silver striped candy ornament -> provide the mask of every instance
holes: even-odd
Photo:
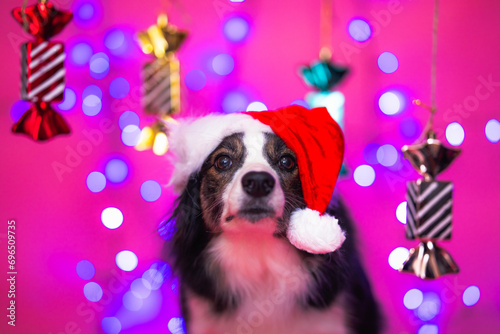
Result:
[[[450,240],[452,235],[452,226],[453,183],[448,181],[436,181],[435,177],[449,166],[460,153],[460,150],[446,147],[437,139],[433,131],[429,130],[426,135],[426,139],[422,144],[406,145],[402,148],[404,155],[423,179],[407,182],[407,189],[406,237],[411,240],[420,240],[419,246],[411,249],[409,256],[400,269],[400,271],[414,274],[423,279],[434,279],[446,274],[459,272],[458,266],[449,253],[437,245],[437,241]]]

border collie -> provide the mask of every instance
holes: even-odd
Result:
[[[355,247],[353,227],[341,201],[335,196],[326,212],[337,217],[346,239],[337,251],[324,254],[315,254],[296,248],[286,237],[293,211],[306,207],[296,154],[269,126],[261,124],[245,114],[212,115],[179,125],[172,135],[172,148],[178,159],[171,182],[179,193],[169,223],[174,225],[172,239],[166,243],[167,256],[179,278],[181,306],[187,334],[249,334],[253,333],[290,334],[379,333],[381,326],[379,311]]]

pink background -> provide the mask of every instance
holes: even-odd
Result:
[[[151,59],[133,45],[127,57],[110,56],[110,72],[104,79],[96,80],[89,75],[88,66],[79,67],[67,61],[67,85],[77,92],[76,107],[63,114],[73,133],[41,144],[11,132],[11,107],[19,98],[20,44],[31,39],[10,16],[10,9],[21,5],[21,1],[2,1],[2,78],[0,82],[1,200],[1,270],[6,272],[6,242],[7,220],[15,218],[17,229],[17,327],[6,326],[7,287],[3,278],[0,292],[1,310],[0,333],[101,333],[101,319],[116,315],[133,280],[141,276],[159,256],[162,242],[155,229],[172,202],[172,193],[166,188],[156,202],[148,203],[141,198],[139,188],[144,181],[152,179],[166,186],[171,168],[166,158],[123,146],[117,119],[124,110],[133,110],[141,116],[141,127],[151,123],[142,112],[138,97],[141,65]],[[461,269],[461,273],[432,281],[423,281],[410,275],[400,274],[388,265],[388,255],[398,246],[410,248],[418,243],[405,240],[404,227],[395,217],[396,206],[405,198],[405,182],[418,177],[406,161],[398,171],[374,164],[376,179],[371,187],[361,187],[349,176],[337,184],[359,226],[360,246],[368,272],[387,319],[387,334],[416,333],[424,323],[439,325],[440,333],[500,333],[500,275],[498,264],[498,235],[500,231],[498,214],[500,174],[498,168],[500,144],[488,142],[484,132],[487,121],[500,115],[500,84],[493,87],[490,95],[471,111],[455,112],[452,106],[465,103],[475,96],[482,77],[500,83],[500,43],[500,2],[493,0],[476,1],[442,1],[440,6],[436,131],[445,143],[444,130],[451,121],[459,122],[466,132],[461,157],[438,179],[454,181],[453,240],[440,244],[451,253]],[[194,1],[172,1],[167,7],[160,1],[97,1],[101,17],[88,27],[73,21],[54,41],[64,41],[68,47],[79,41],[87,41],[95,52],[107,52],[102,39],[109,28],[117,27],[134,34],[154,23],[160,10],[167,8],[170,21],[191,33],[178,54],[182,76],[195,68],[206,72],[207,82],[203,89],[194,92],[182,86],[183,115],[198,115],[211,111],[220,111],[223,95],[232,88],[244,90],[251,100],[261,100],[271,109],[287,105],[311,91],[297,74],[297,67],[318,58],[320,1],[278,1],[248,0],[240,4],[232,4],[226,0]],[[338,88],[346,97],[345,109],[346,163],[351,171],[363,163],[363,149],[368,143],[390,144],[398,148],[414,140],[402,137],[398,129],[399,122],[406,117],[416,117],[423,126],[429,113],[409,103],[414,97],[429,102],[431,35],[433,0],[415,1],[350,0],[335,2],[332,43],[335,61],[350,68],[351,72]],[[180,314],[168,280],[157,294],[149,319],[139,316],[136,324],[121,333],[170,333],[166,323]],[[113,125],[100,142],[59,180],[51,165],[55,162],[65,163],[69,149],[75,149],[86,139],[82,132],[97,129],[103,120],[110,120]],[[127,180],[119,185],[108,184],[102,192],[92,194],[85,185],[86,176],[93,171],[103,172],[106,161],[115,156],[124,159],[130,168]],[[425,323],[403,305],[403,297],[410,288],[437,293],[441,300],[440,313],[433,319]],[[91,261],[97,270],[93,280],[110,292],[110,297],[94,304],[86,300],[82,291],[86,281],[78,277],[75,267],[83,259]],[[223,22],[233,15],[243,15],[251,23],[250,35],[244,43],[236,44],[227,41],[222,33]],[[403,91],[408,105],[399,115],[383,115],[378,108],[378,96],[391,87]],[[82,89],[94,83],[103,89],[103,110],[92,118],[81,113]],[[355,42],[347,32],[348,22],[355,17],[367,18],[375,29],[372,39],[363,43]],[[224,78],[210,71],[210,59],[221,52],[231,54],[236,63],[233,72]],[[100,221],[101,211],[108,206],[118,207],[124,214],[124,224],[115,230],[106,229]],[[129,80],[131,93],[122,100],[112,99],[107,90],[109,83],[118,75]],[[139,258],[138,268],[124,273],[115,263],[115,253],[125,249],[133,251]],[[399,58],[399,70],[386,75],[377,66],[377,56],[388,50]],[[477,305],[466,307],[462,301],[462,293],[469,284],[478,286],[482,294]],[[53,3],[60,8],[74,8],[83,1],[58,0]]]

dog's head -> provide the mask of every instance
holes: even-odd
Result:
[[[323,215],[330,199],[342,159],[343,145],[342,135],[338,126],[330,117],[325,109],[309,116],[299,106],[274,112],[248,114],[212,115],[181,124],[172,133],[172,147],[177,159],[171,182],[184,201],[196,200],[193,204],[198,207],[206,229],[211,233],[250,231],[269,233],[278,236],[286,236],[298,248],[317,253],[332,251],[340,246],[343,240],[337,223],[331,216]]]
[[[205,160],[199,173],[201,206],[205,222],[210,229],[215,232],[220,231],[265,230],[272,233],[282,233],[286,231],[286,225],[293,210],[306,207],[304,201],[295,153],[274,133],[260,130],[247,130],[224,137],[218,146]]]

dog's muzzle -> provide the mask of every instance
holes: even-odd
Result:
[[[241,182],[241,186],[246,197],[243,201],[239,211],[239,215],[253,223],[267,217],[271,217],[275,215],[275,210],[270,203],[270,198],[272,195],[276,182],[274,178],[270,173],[262,171],[251,171],[242,176]]]

